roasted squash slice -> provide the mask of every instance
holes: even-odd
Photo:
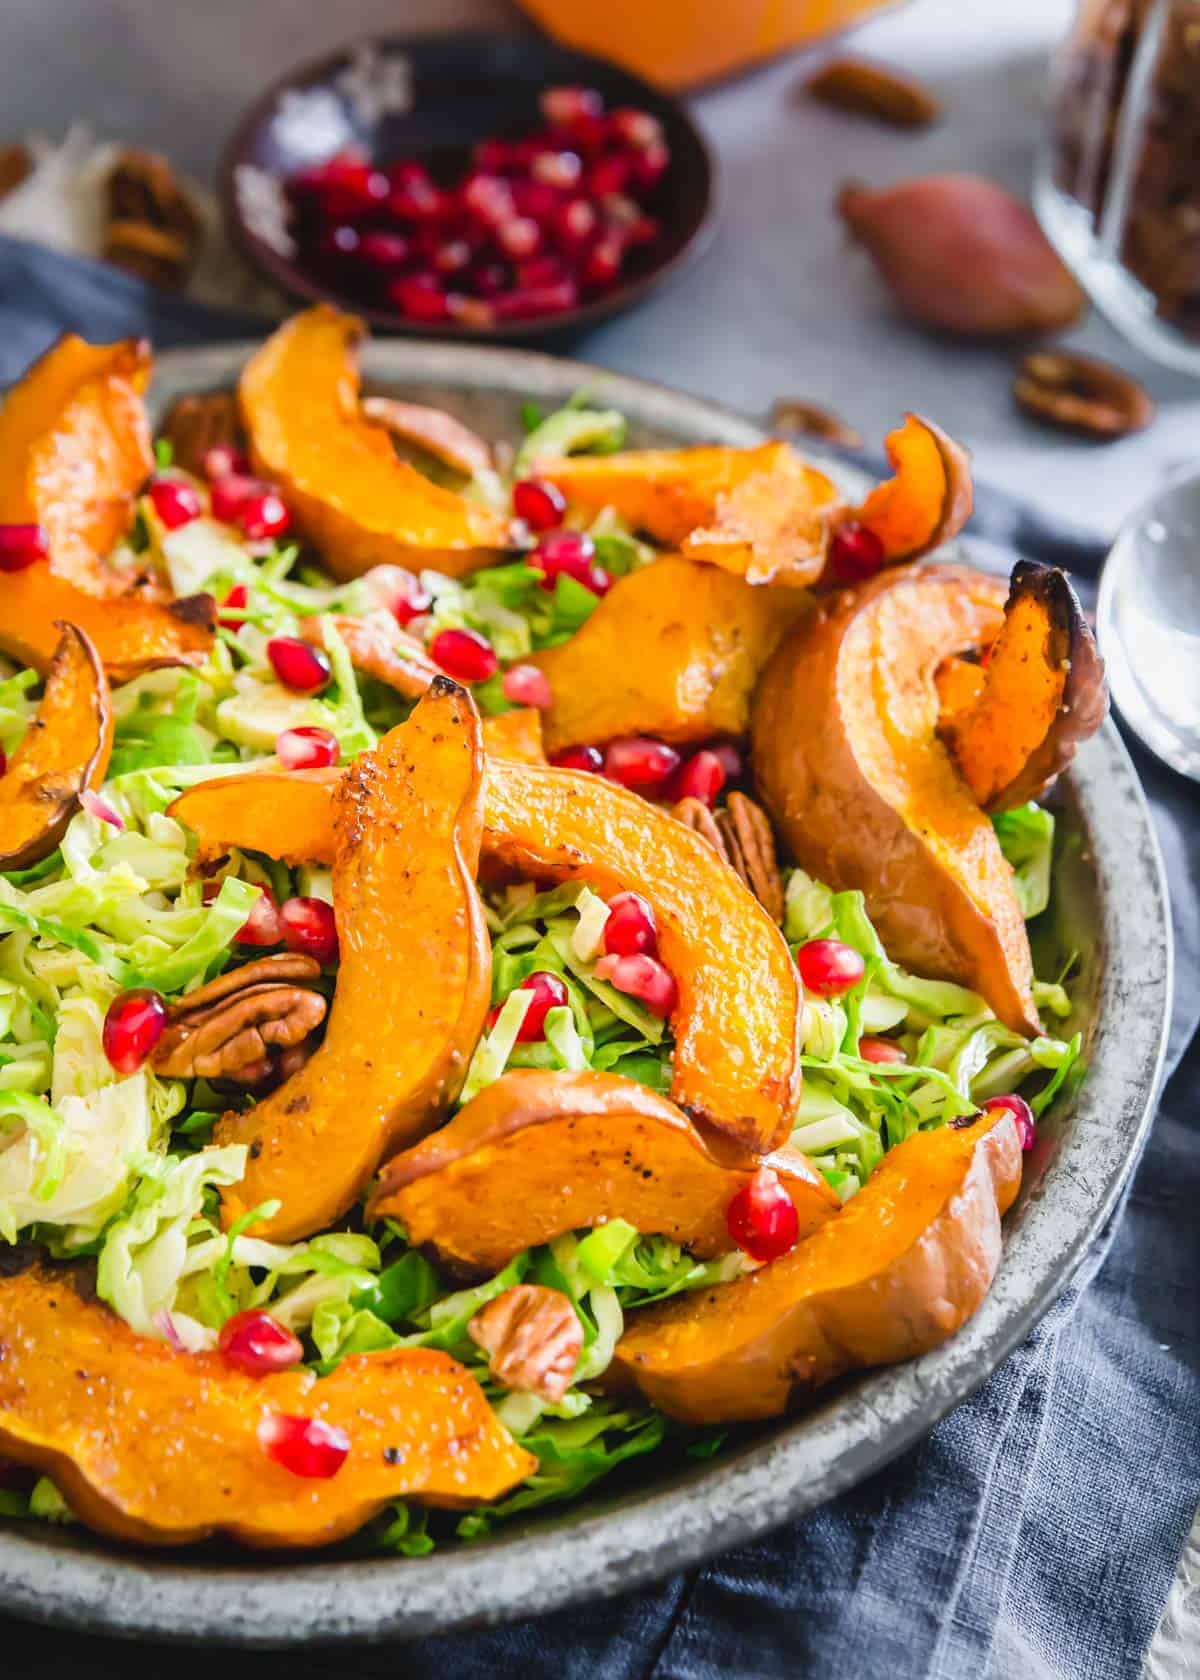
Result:
[[[546,756],[543,739],[542,714],[532,707],[519,707],[505,713],[484,718],[482,722],[482,736],[484,748],[488,758],[502,758],[530,764],[546,764]]]
[[[917,1133],[890,1152],[869,1181],[838,1215],[787,1255],[734,1282],[646,1309],[636,1315],[616,1350],[615,1365],[657,1408],[688,1424],[711,1424],[771,1417],[849,1369],[907,1360],[946,1341],[981,1304],[995,1273],[1001,1253],[1001,1218],[1020,1188],[1021,1150],[1011,1115],[989,1113],[959,1127]]]
[[[637,889],[655,907],[661,937],[661,954],[679,986],[679,1004],[672,1022],[676,1040],[671,1098],[694,1119],[720,1130],[754,1154],[776,1147],[787,1136],[799,1092],[798,1033],[799,1005],[796,969],[777,926],[705,839],[637,795],[585,773],[490,759],[485,780],[484,851],[489,861],[529,878],[588,881],[606,896]],[[278,772],[201,783],[175,801],[170,812],[197,835],[201,860],[236,846],[292,861],[327,861],[333,849],[332,792],[336,772]]]
[[[47,536],[54,574],[91,594],[120,595],[129,581],[101,564],[129,524],[136,495],[154,468],[150,432],[141,397],[150,376],[151,360],[148,343],[134,339],[94,347],[71,333],[59,340],[12,388],[0,409],[0,522],[39,523]]]
[[[301,530],[321,552],[326,567],[338,578],[353,578],[379,564],[392,563],[462,575],[492,561],[512,543],[506,519],[430,481],[398,456],[388,431],[368,418],[360,407],[354,351],[363,331],[360,321],[322,304],[292,317],[271,336],[244,368],[239,386],[241,408],[255,464],[279,483]]]
[[[751,693],[771,652],[805,607],[804,597],[792,590],[758,588],[718,567],[669,555],[618,580],[582,626],[566,642],[531,657],[550,681],[553,698],[544,723],[548,751],[640,732],[678,743],[744,733],[748,726]]]
[[[120,682],[156,666],[201,663],[211,647],[216,608],[207,594],[171,602],[156,598],[164,592],[145,577],[135,580],[107,566],[104,560],[129,523],[136,496],[153,466],[149,430],[140,398],[151,366],[145,344],[133,340],[97,347],[69,334],[37,361],[7,394],[0,409],[0,522],[41,524],[49,544],[49,561],[0,577],[0,652],[47,674],[59,642],[59,622],[71,622],[91,639],[111,679]]]
[[[1108,700],[1103,664],[1079,603],[1063,572],[1023,560],[1014,568],[1003,627],[984,666],[966,667],[978,676],[939,676],[943,736],[961,773],[979,804],[989,811],[1003,810],[1039,797],[1074,757],[1077,746],[1096,732],[1106,715]]]
[[[1004,586],[966,568],[918,566],[886,570],[862,588],[833,595],[782,644],[764,675],[753,710],[752,755],[757,785],[786,845],[805,868],[837,889],[860,889],[889,954],[918,972],[962,982],[980,992],[1007,1026],[1026,1033],[1040,1030],[1032,998],[1032,963],[1022,911],[992,826],[938,738],[936,671],[948,656],[993,641],[1003,621]]]
[[[881,542],[887,564],[916,560],[951,540],[965,525],[973,510],[973,491],[968,452],[934,424],[910,412],[901,427],[889,434],[884,444],[895,475],[877,486],[845,519],[866,526]]]
[[[574,507],[589,514],[611,506],[630,526],[689,558],[721,566],[752,583],[772,582],[800,586],[815,582],[823,569],[829,522],[842,506],[838,490],[824,474],[804,463],[785,442],[772,442],[749,448],[713,446],[673,450],[650,450],[546,460],[535,464],[538,474],[556,484]]]
[[[0,780],[0,871],[26,868],[55,850],[78,807],[80,793],[103,782],[112,746],[114,724],[109,687],[95,647],[77,627],[64,624],[60,644],[52,662],[38,711]]]
[[[533,1471],[537,1463],[502,1427],[471,1374],[444,1352],[405,1348],[349,1357],[323,1380],[303,1369],[254,1378],[230,1366],[219,1353],[188,1354],[136,1333],[91,1294],[79,1269],[34,1267],[0,1280],[0,1454],[52,1477],[78,1519],[104,1535],[148,1545],[183,1545],[218,1533],[250,1547],[296,1548],[326,1545],[354,1532],[389,1502],[401,1498],[436,1506],[460,1507],[502,1496]],[[329,1479],[300,1478],[267,1456],[260,1433],[273,1415],[310,1417],[346,1431],[351,1449],[340,1469]]]
[[[482,751],[478,718],[468,696],[447,678],[438,677],[408,720],[350,766],[333,791],[333,891],[342,958],[325,1041],[305,1066],[272,1095],[244,1113],[226,1115],[216,1129],[221,1142],[250,1146],[245,1178],[224,1193],[223,1215],[229,1224],[266,1200],[279,1199],[279,1211],[255,1223],[256,1232],[288,1241],[319,1231],[347,1211],[386,1155],[422,1136],[454,1096],[484,1024],[490,996],[490,944],[475,884],[482,825]]]
[[[663,1234],[705,1259],[733,1249],[726,1222],[728,1204],[753,1170],[748,1164],[728,1165],[675,1104],[631,1080],[607,1073],[513,1070],[477,1095],[449,1124],[387,1163],[368,1207],[368,1219],[395,1218],[402,1223],[412,1244],[430,1244],[442,1260],[470,1273],[496,1273],[518,1252],[564,1233],[621,1217],[645,1234]],[[804,1156],[787,1145],[764,1159],[777,1173],[798,1209],[801,1235],[807,1235],[839,1210],[838,1198]]]

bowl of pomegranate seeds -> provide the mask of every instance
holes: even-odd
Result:
[[[348,306],[379,328],[408,334],[525,340],[574,332],[631,305],[698,252],[713,221],[715,168],[703,138],[681,105],[623,69],[536,37],[454,34],[410,40],[378,39],[296,70],[269,89],[243,118],[229,146],[222,174],[222,199],[231,234],[248,259],[290,295]]]

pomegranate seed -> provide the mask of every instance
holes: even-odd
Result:
[[[570,249],[579,249],[593,237],[597,229],[599,220],[595,207],[587,200],[580,198],[571,201],[562,207],[555,221],[555,229],[560,240]]]
[[[232,586],[222,603],[223,607],[234,609],[242,609],[246,607],[249,595],[248,589],[245,584],[238,583]],[[222,617],[218,619],[222,627],[234,631],[240,630],[243,620],[236,618],[228,618]]]
[[[568,276],[557,256],[543,255],[518,264],[516,271],[516,290],[535,291],[546,287],[557,286]]]
[[[862,1059],[875,1064],[883,1065],[904,1063],[908,1059],[902,1047],[893,1041],[882,1037],[867,1036],[860,1039],[859,1046],[859,1055]]]
[[[614,230],[619,232],[627,238],[630,230],[635,226],[641,217],[641,212],[635,201],[621,193],[613,193],[602,198],[600,202],[601,211]]]
[[[225,1322],[219,1333],[218,1347],[226,1362],[250,1376],[259,1377],[287,1369],[301,1361],[304,1355],[301,1341],[273,1316],[262,1309],[251,1309],[236,1314]]]
[[[588,586],[586,581],[594,571],[595,548],[591,538],[584,533],[570,530],[552,530],[542,536],[536,547],[528,557],[528,565],[542,572],[541,587],[552,592],[559,575],[563,573]]]
[[[512,272],[506,264],[498,262],[483,263],[474,270],[471,279],[474,288],[483,300],[493,299],[505,293],[512,283]]]
[[[531,256],[537,249],[541,241],[541,231],[537,222],[529,217],[518,216],[509,219],[502,223],[497,231],[497,240],[504,252],[512,258],[519,259]]]
[[[558,528],[566,509],[566,499],[557,486],[543,479],[521,479],[514,485],[512,495],[514,513],[534,531],[543,532]]]
[[[656,955],[658,935],[654,911],[648,902],[636,892],[628,891],[615,895],[608,905],[609,915],[604,927],[604,954],[619,956],[630,956],[643,954]]]
[[[598,774],[603,771],[604,761],[603,755],[597,747],[580,745],[561,750],[550,757],[550,763],[557,767]]]
[[[323,230],[318,241],[318,255],[327,261],[338,264],[344,259],[358,255],[361,239],[358,229],[349,224],[339,224],[331,229]]]
[[[435,662],[450,676],[460,681],[472,683],[487,680],[498,670],[498,659],[490,643],[479,633],[467,628],[450,628],[437,633],[430,646],[430,652]]]
[[[488,228],[496,229],[513,217],[515,208],[512,189],[507,181],[500,177],[480,172],[470,177],[459,191],[459,202],[463,210]]]
[[[861,955],[851,947],[838,939],[816,939],[801,945],[796,954],[796,962],[802,980],[806,988],[821,997],[835,997],[844,994],[861,981],[865,973],[865,964]]]
[[[210,492],[210,503],[213,517],[222,522],[230,524],[236,523],[241,509],[250,498],[261,492],[264,487],[257,479],[238,473],[231,473],[213,481]]]
[[[627,736],[610,741],[605,751],[604,772],[607,777],[625,787],[646,793],[663,789],[680,764],[680,755],[674,748],[663,742],[649,737]]]
[[[259,895],[246,920],[235,936],[235,943],[255,947],[264,947],[278,944],[284,939],[280,908],[272,892],[267,887],[259,887]],[[212,883],[219,890],[220,885]]]
[[[624,254],[624,242],[616,233],[610,233],[599,240],[588,254],[583,270],[583,279],[586,285],[598,289],[612,285],[619,276]]]
[[[833,535],[829,544],[828,563],[830,571],[837,580],[847,584],[862,581],[874,575],[883,566],[885,555],[883,543],[873,530],[854,521],[841,526]]]
[[[547,123],[553,128],[570,128],[579,123],[600,118],[603,112],[603,97],[597,90],[575,85],[563,85],[544,89],[539,100],[540,108]]]
[[[149,496],[157,517],[168,530],[174,530],[200,517],[203,512],[203,505],[196,489],[185,481],[167,478],[155,478],[149,486]]]
[[[434,274],[425,273],[406,277],[391,283],[388,288],[388,299],[406,316],[417,321],[436,322],[448,318],[448,308],[446,295],[439,279]]]
[[[448,274],[457,273],[468,267],[474,254],[473,248],[467,240],[459,238],[440,243],[433,253],[433,263],[439,273]]]
[[[299,896],[288,899],[278,908],[283,940],[290,951],[311,956],[325,966],[337,961],[339,946],[333,907],[320,898]]]
[[[83,789],[79,796],[80,805],[92,817],[107,824],[119,832],[125,829],[125,821],[120,815],[102,796],[91,789]]]
[[[655,218],[641,213],[625,230],[626,239],[630,247],[645,245],[657,239],[661,231],[661,223]]]
[[[102,1030],[102,1041],[105,1054],[113,1069],[123,1075],[130,1075],[140,1068],[153,1051],[167,1024],[167,1007],[161,995],[150,988],[137,988],[120,994],[109,1004]]]
[[[36,523],[0,523],[0,572],[15,573],[47,557],[49,552],[48,538],[42,526]]]
[[[647,954],[641,953],[630,955],[606,955],[597,961],[595,973],[625,994],[633,996],[652,1012],[662,1017],[670,1015],[678,1004],[678,989],[674,976],[658,959]]]
[[[663,142],[663,129],[658,119],[649,113],[635,108],[623,107],[612,111],[608,120],[609,129],[615,139],[621,143],[640,150]]]
[[[557,213],[562,202],[562,190],[545,183],[534,180],[514,181],[512,188],[513,208],[519,216],[529,218],[541,227],[551,222]]]
[[[555,283],[533,287],[517,287],[495,299],[494,305],[498,317],[503,319],[526,320],[569,311],[578,305],[578,288],[573,278],[567,276]]]
[[[992,1112],[1003,1109],[1012,1114],[1023,1152],[1028,1152],[1033,1149],[1036,1139],[1036,1120],[1028,1102],[1017,1093],[1008,1093],[988,1099],[982,1105],[983,1112]]]
[[[726,786],[742,779],[744,772],[744,761],[738,748],[731,742],[713,742],[708,749],[719,759],[725,774]]]
[[[650,191],[655,187],[665,174],[669,166],[670,156],[667,146],[660,142],[653,142],[639,151],[634,158],[633,180],[642,191]]]
[[[258,1426],[258,1440],[265,1454],[294,1475],[308,1479],[328,1479],[340,1470],[350,1450],[350,1439],[344,1430],[319,1420],[297,1415],[267,1413]]]
[[[7,771],[8,763],[7,755],[2,747],[0,747],[0,778],[2,778]]]
[[[582,176],[582,163],[577,153],[567,150],[550,150],[540,152],[532,161],[530,168],[531,177],[536,181],[558,189],[568,190],[576,186]]]
[[[276,755],[287,770],[323,768],[335,765],[340,757],[340,745],[335,735],[329,730],[316,726],[300,726],[279,732],[275,745]]]
[[[400,234],[379,230],[363,233],[358,244],[358,254],[364,263],[371,267],[384,268],[398,268],[408,260],[410,248],[407,240]]]
[[[291,516],[286,504],[274,491],[267,490],[253,494],[244,501],[238,511],[237,521],[246,538],[255,541],[278,537],[287,533],[291,526]]]
[[[548,971],[535,971],[516,989],[533,993],[517,1037],[517,1042],[534,1042],[544,1039],[546,1017],[551,1008],[567,1006],[569,1002],[566,986],[559,975]]]
[[[588,172],[587,188],[593,198],[603,199],[610,195],[622,193],[631,177],[635,166],[635,159],[627,154],[615,154],[600,159]]]
[[[771,1262],[790,1252],[796,1245],[799,1233],[797,1209],[772,1168],[760,1167],[735,1194],[728,1205],[726,1219],[729,1235],[741,1250],[758,1262]]]
[[[551,686],[544,672],[532,664],[518,664],[511,667],[505,672],[502,683],[503,696],[515,705],[531,707],[544,710],[552,706],[553,698]]]
[[[691,797],[700,800],[710,808],[725,785],[726,775],[721,758],[713,751],[703,749],[696,752],[681,765],[672,780],[669,795],[672,802]]]
[[[213,482],[232,476],[248,476],[252,468],[248,456],[231,444],[219,444],[210,447],[204,453],[202,467],[205,478]]]
[[[486,174],[498,174],[511,167],[517,162],[514,147],[509,143],[497,138],[488,138],[476,145],[472,151],[472,161],[477,169]]]
[[[266,650],[268,658],[280,682],[286,687],[298,693],[313,694],[326,688],[331,679],[332,670],[327,654],[296,637],[281,636],[272,638],[268,641]]]
[[[431,610],[433,603],[432,597],[419,583],[415,575],[410,575],[409,581],[404,584],[390,603],[390,610],[397,621],[403,627],[407,627],[414,619],[426,614]]]

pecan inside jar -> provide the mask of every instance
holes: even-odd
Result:
[[[1155,416],[1155,406],[1141,385],[1127,372],[1099,359],[1064,350],[1045,350],[1028,354],[1019,366],[1013,385],[1014,400],[1024,413],[1044,424],[1101,441],[1114,440],[1147,428]]]

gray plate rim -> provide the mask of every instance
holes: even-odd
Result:
[[[1091,1038],[1089,1079],[1069,1112],[1057,1153],[1039,1182],[1024,1193],[1007,1229],[1005,1256],[990,1296],[958,1335],[920,1361],[871,1373],[753,1442],[646,1492],[425,1559],[237,1559],[125,1551],[60,1530],[0,1526],[0,1611],[46,1623],[126,1636],[257,1645],[409,1638],[502,1622],[640,1587],[758,1537],[861,1481],[920,1438],[992,1373],[1065,1290],[1104,1227],[1142,1150],[1161,1077],[1171,998],[1172,950],[1164,870],[1146,805],[1131,762],[1111,721],[1083,750],[1065,783],[1065,798],[1097,876],[1093,918],[1102,959]],[[395,340],[367,345],[362,364],[368,382],[498,390],[556,402],[585,384],[646,428],[686,441],[758,442],[764,432],[730,410],[660,385],[530,351]],[[228,384],[254,345],[238,344],[165,353],[159,359],[152,399]]]

